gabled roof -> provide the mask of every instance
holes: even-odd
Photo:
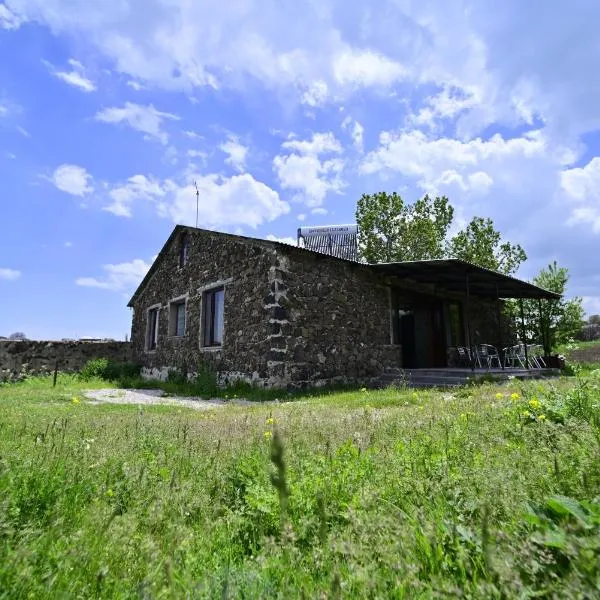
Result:
[[[470,292],[474,296],[509,298],[532,298],[559,299],[560,295],[529,283],[473,264],[459,259],[445,259],[369,264],[356,262],[276,241],[237,235],[181,225],[176,225],[129,302],[127,306],[131,308],[137,298],[156,271],[163,255],[174,239],[184,231],[200,232],[244,243],[249,243],[267,248],[279,248],[287,251],[307,253],[326,260],[338,261],[371,271],[407,278],[419,283],[434,284],[444,290],[465,293],[468,276]]]

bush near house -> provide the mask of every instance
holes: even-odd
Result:
[[[87,404],[81,391],[91,384],[72,376],[60,376],[56,389],[46,380],[0,386],[0,593],[1,597],[203,598],[226,597],[267,598],[447,597],[490,598],[592,598],[600,591],[600,380],[594,376],[500,386],[485,385],[447,392],[402,390],[354,391],[292,402],[198,411],[178,408]]]

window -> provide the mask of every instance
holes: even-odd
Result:
[[[183,234],[180,239],[179,252],[179,267],[182,267],[186,265],[188,257],[189,242],[189,238],[188,234]]]
[[[146,350],[155,350],[157,346],[158,337],[159,321],[159,317],[160,307],[155,307],[147,310],[147,320],[146,343]]]
[[[169,336],[175,336],[179,337],[185,335],[186,309],[186,302],[184,298],[180,300],[177,300],[170,303],[169,314]]]
[[[224,288],[216,288],[203,293],[203,321],[202,344],[205,347],[213,347],[222,345],[223,332],[224,294]]]

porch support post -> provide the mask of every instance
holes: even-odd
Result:
[[[470,298],[470,288],[469,275],[467,271],[465,274],[466,300],[466,317],[467,339],[469,358],[471,368],[474,372],[475,364],[472,349],[471,328],[470,321],[471,321]]]
[[[521,336],[524,346],[526,366],[526,369],[529,369],[528,350],[525,329],[525,324],[523,304],[523,299],[519,297],[519,305],[521,321]]]
[[[538,302],[539,320],[540,330],[542,338],[542,342],[544,353],[545,355],[547,350],[546,337],[546,333],[544,323],[542,307],[542,299],[538,297]]]
[[[505,364],[504,355],[500,354],[502,350],[503,343],[502,338],[502,332],[501,309],[498,284],[496,286],[496,305],[497,313],[498,335],[498,342],[500,347],[498,349],[498,354],[501,364],[502,371],[505,369]]]

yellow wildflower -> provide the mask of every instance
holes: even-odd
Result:
[[[360,392],[367,392],[367,388],[364,387],[360,389]]]
[[[264,432],[264,436],[266,439],[270,439],[272,436],[272,432],[270,431],[266,431]]]
[[[531,417],[531,415],[529,411],[525,411],[521,413],[521,416],[525,417],[523,418],[527,418]]]
[[[505,396],[501,393],[496,393],[495,397],[497,398],[495,399],[499,399],[499,400],[503,398]]]
[[[529,406],[534,409],[536,409],[540,408],[541,404],[537,398],[534,398],[529,401]]]
[[[272,425],[274,423],[274,419],[272,417],[268,417],[270,418],[267,418],[266,423],[270,425]]]
[[[542,421],[546,420],[546,416],[543,414],[541,415],[539,415],[538,418],[541,422]]]
[[[80,403],[80,399],[76,396],[73,396],[72,399],[72,403],[74,404],[78,404]]]
[[[113,490],[109,488],[106,493],[107,496],[110,497],[114,496],[114,494]]]
[[[518,393],[514,392],[513,392],[510,397],[513,401],[519,400],[520,399],[520,395]]]

